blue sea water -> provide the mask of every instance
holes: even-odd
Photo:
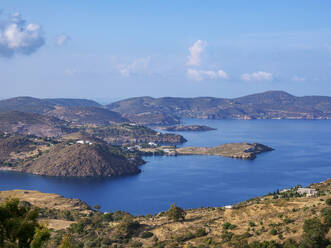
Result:
[[[249,161],[212,156],[144,157],[147,163],[141,167],[142,171],[139,175],[130,176],[112,179],[86,179],[45,177],[9,172],[0,172],[0,190],[21,189],[28,189],[60,194],[66,197],[78,198],[91,205],[100,204],[103,211],[123,210],[137,215],[165,211],[173,203],[185,208],[195,208],[203,206],[221,206],[231,204],[283,188],[300,184],[305,185],[331,178],[331,121],[323,120],[252,120],[248,121],[238,120],[185,120],[185,124],[202,124],[217,128],[217,131],[201,132],[179,132],[189,141],[183,146],[214,146],[231,142],[258,142],[273,147],[274,151],[261,154],[254,161]]]

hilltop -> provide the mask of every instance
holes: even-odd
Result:
[[[98,144],[75,144],[67,146],[59,144],[45,152],[37,159],[30,161],[15,169],[16,170],[22,172],[48,176],[86,177],[106,177],[119,176],[131,174],[136,174],[140,172],[139,165],[143,164],[143,160],[137,157],[128,158],[117,148],[106,145]]]
[[[118,123],[128,122],[128,120],[124,118],[118,113],[104,108],[87,106],[73,106],[71,107],[55,106],[55,109],[47,112],[46,115],[55,117],[62,120],[73,122],[74,124],[83,125],[93,124],[98,125],[107,125],[111,124]]]
[[[47,138],[43,137],[4,134],[0,134],[0,170],[7,170],[34,174],[48,176],[88,177],[109,177],[126,175],[131,174],[136,174],[140,172],[139,166],[145,162],[137,152],[128,152],[124,149],[117,147],[111,146],[102,141],[85,136],[84,138],[89,138],[82,140],[67,140]]]
[[[153,97],[139,97],[122,100],[107,105],[108,109],[118,112],[130,120],[146,124],[157,124],[162,123],[164,119],[168,119],[167,125],[179,123],[181,118],[221,119],[331,119],[331,97],[321,96],[311,96],[297,97],[282,91],[269,91],[265,92],[232,99],[209,97],[183,98],[175,97],[151,98]]]

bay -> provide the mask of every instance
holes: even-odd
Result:
[[[135,215],[160,212],[168,209],[171,203],[176,203],[183,208],[197,208],[203,206],[222,206],[234,203],[272,192],[278,189],[294,186],[298,184],[307,185],[313,182],[319,182],[331,177],[331,121],[324,120],[203,120],[190,119],[184,120],[184,124],[196,124],[207,125],[218,129],[214,131],[204,132],[176,132],[183,135],[188,141],[183,146],[216,146],[224,143],[239,142],[258,142],[273,147],[274,151],[262,154],[252,161],[241,160],[214,156],[206,156],[144,157],[147,163],[141,167],[142,171],[139,175],[108,179],[84,178],[63,178],[47,177],[0,171],[0,190],[23,189],[37,190],[49,193],[57,193],[67,197],[78,198],[91,205],[100,204],[103,211],[111,211],[120,210],[127,211]]]

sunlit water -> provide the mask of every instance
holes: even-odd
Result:
[[[273,191],[277,189],[300,184],[305,185],[315,182],[319,182],[331,177],[331,121],[320,120],[255,120],[251,121],[233,120],[185,120],[185,124],[202,124],[217,128],[217,131],[201,132],[180,132],[188,141],[184,146],[212,146],[232,142],[258,142],[273,147],[274,151],[261,154],[253,161],[248,161],[212,156],[145,157],[147,164],[142,166],[142,174],[114,179],[80,179],[45,177],[7,172],[0,172],[0,190],[19,189],[29,189],[52,193],[58,193],[67,197],[82,199],[91,205],[100,204],[104,211],[124,210],[136,214],[154,213],[165,210],[174,202],[185,208],[195,208],[203,206],[220,206],[231,204]]]

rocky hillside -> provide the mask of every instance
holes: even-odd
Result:
[[[120,176],[130,174],[136,174],[140,172],[139,166],[144,162],[139,158],[129,158],[124,156],[119,149],[107,145],[97,144],[78,144],[68,145],[60,144],[44,153],[38,158],[19,167],[15,170],[22,172],[48,176],[60,176],[83,177],[103,177]]]
[[[145,124],[159,124],[162,119],[168,119],[168,124],[177,124],[180,118],[224,119],[331,119],[331,97],[317,96],[311,96],[297,97],[282,91],[270,91],[262,93],[246,96],[238,98],[230,99],[207,97],[187,98],[163,97],[165,98],[140,97],[123,100],[107,105],[108,109],[118,112],[127,118]],[[163,118],[155,118],[156,113]]]
[[[0,134],[0,166],[6,165],[7,166],[12,164],[14,159],[11,159],[13,154],[17,154],[23,152],[27,152],[33,150],[33,144],[32,140],[24,136],[19,135],[7,137],[7,135],[3,134]]]
[[[73,131],[67,122],[58,119],[54,117],[50,117],[32,113],[13,111],[10,112],[0,113],[0,132],[17,133],[27,135],[32,134],[38,136],[42,136],[53,137],[60,136],[66,133],[69,133]]]
[[[91,136],[98,138],[106,142],[114,145],[133,144],[139,144],[153,142],[157,144],[180,144],[186,142],[186,140],[183,136],[175,134],[165,133],[160,133],[150,128],[140,125],[133,124],[129,124],[125,123],[125,124],[114,125],[105,127],[86,128],[85,132]]]
[[[111,124],[116,123],[128,122],[128,120],[124,118],[118,113],[104,108],[85,106],[75,106],[71,107],[55,106],[55,109],[47,112],[46,115],[55,117],[62,120],[73,122],[74,124],[85,125],[91,124],[100,125],[107,125]]]

